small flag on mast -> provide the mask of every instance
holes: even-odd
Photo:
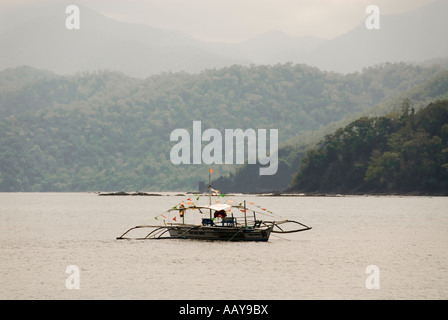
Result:
[[[213,173],[213,171],[210,167],[209,169],[209,173]]]

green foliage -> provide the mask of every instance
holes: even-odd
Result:
[[[306,192],[323,192],[356,193],[366,192],[393,193],[413,192],[423,194],[448,194],[448,172],[447,168],[448,160],[448,100],[442,100],[430,104],[414,114],[411,110],[408,100],[401,105],[402,114],[396,117],[361,118],[332,134],[325,137],[318,148],[309,151],[292,183],[291,190]]]
[[[307,155],[307,150],[315,147],[325,136],[329,136],[334,132],[339,132],[343,129],[337,129],[348,125],[356,119],[360,118],[359,122],[367,121],[368,117],[383,115],[387,113],[389,118],[402,118],[415,113],[416,105],[422,106],[436,99],[448,99],[448,72],[442,72],[422,84],[416,86],[361,112],[347,114],[341,120],[333,122],[317,130],[306,133],[300,133],[285,142],[279,151],[279,170],[276,175],[260,177],[257,170],[251,165],[246,165],[240,168],[233,174],[219,178],[215,183],[221,189],[236,192],[264,192],[281,191],[287,189],[290,185],[292,176],[295,176],[302,160]],[[360,173],[363,166],[361,163],[356,163],[355,167],[343,169]],[[441,90],[434,90],[434,86],[440,89]],[[319,183],[317,178],[313,183]],[[318,177],[318,169],[315,177]],[[392,75],[389,70],[388,75]],[[386,121],[383,117],[381,121]],[[375,153],[380,152],[376,149]],[[311,180],[307,183],[311,184]]]
[[[279,140],[287,145],[279,151],[281,155],[278,175],[271,177],[277,181],[251,179],[255,185],[260,183],[266,191],[281,188],[287,185],[305,153],[305,145],[297,146],[285,142],[295,136],[304,135],[341,120],[348,116],[369,110],[377,104],[417,85],[440,73],[436,67],[423,68],[400,63],[384,65],[347,75],[325,72],[303,65],[286,64],[271,66],[234,66],[216,70],[208,70],[198,74],[168,73],[153,76],[143,80],[131,78],[119,73],[107,71],[61,76],[25,67],[0,71],[0,191],[79,191],[102,190],[175,190],[196,189],[197,182],[207,177],[207,165],[173,165],[168,156],[174,143],[170,141],[170,133],[177,128],[191,129],[193,120],[202,120],[203,129],[214,128],[222,131],[227,128],[279,129]],[[236,168],[231,165],[214,166],[215,173],[226,175]],[[254,165],[238,172],[259,171]],[[356,152],[347,146],[347,156]],[[356,143],[362,148],[365,142],[361,140]]]

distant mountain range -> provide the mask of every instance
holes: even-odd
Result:
[[[407,13],[396,15],[380,15],[380,30],[368,30],[363,23],[349,32],[323,44],[316,48],[306,60],[307,64],[318,66],[320,69],[344,72],[351,72],[368,66],[386,62],[416,62],[437,57],[443,57],[448,55],[448,21],[446,17],[448,12],[448,0],[439,0]]]
[[[179,31],[161,29],[145,25],[122,22],[108,18],[83,6],[79,6],[81,13],[81,30],[68,30],[65,26],[67,2],[54,6],[22,11],[3,18],[0,24],[0,70],[25,65],[48,70],[63,74],[104,69],[122,72],[130,76],[145,77],[158,73],[183,71],[191,73],[237,64],[247,66],[251,64],[304,63],[323,69],[345,73],[357,71],[365,67],[384,62],[419,61],[448,56],[448,20],[446,16],[448,9],[448,0],[439,0],[408,13],[397,15],[381,15],[381,30],[367,30],[363,23],[349,32],[330,40],[307,37],[293,38],[280,31],[272,31],[239,43],[215,43],[201,41]]]
[[[0,28],[0,46],[3,50],[0,55],[0,69],[25,65],[49,70],[62,74],[71,74],[77,72],[100,70],[110,70],[123,72],[131,76],[144,77],[166,71],[179,71],[196,72],[206,68],[214,68],[232,64],[247,63],[247,61],[222,57],[202,48],[203,44],[199,41],[180,32],[169,30],[163,30],[144,25],[121,22],[106,17],[83,6],[79,6],[81,25],[80,30],[68,30],[65,25],[65,21],[68,16],[65,12],[65,4],[43,8],[30,12],[21,12],[6,19]]]

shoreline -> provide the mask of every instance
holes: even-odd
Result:
[[[308,193],[274,192],[244,192],[240,193],[233,193],[225,194],[225,197],[241,196],[245,196],[249,195],[267,197],[345,197],[362,196],[367,197],[371,196],[384,197],[447,197],[448,194],[436,194],[417,192],[395,193],[328,193],[314,192]],[[90,192],[95,193],[99,196],[184,196],[191,195],[208,196],[208,193],[186,192],[171,192],[174,194],[167,194],[147,192],[125,192],[122,191],[118,192]]]

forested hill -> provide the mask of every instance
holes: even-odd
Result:
[[[26,67],[0,71],[0,191],[42,191],[155,190],[160,191],[183,190],[196,190],[198,181],[206,179],[208,165],[174,165],[168,156],[174,143],[169,140],[173,129],[184,128],[191,131],[193,120],[202,121],[203,130],[208,128],[225,129],[278,129],[280,143],[300,134],[306,134],[356,113],[363,112],[440,74],[441,70],[437,66],[423,67],[400,63],[380,65],[366,69],[362,72],[345,75],[323,71],[304,65],[285,64],[272,66],[231,67],[205,71],[198,74],[168,73],[152,76],[144,80],[131,78],[122,74],[108,71],[61,76]],[[216,174],[222,175],[234,171],[237,165],[212,165]],[[279,177],[288,184],[292,177]]]
[[[369,117],[382,116],[389,113],[399,112],[401,103],[406,100],[410,106],[416,110],[425,106],[431,102],[440,99],[448,99],[448,72],[442,72],[424,83],[384,101],[372,108],[363,111],[357,114],[349,114],[339,121],[333,122],[314,131],[306,133],[299,134],[285,142],[279,149],[279,161],[277,174],[270,176],[260,176],[258,173],[258,166],[254,165],[246,165],[239,167],[235,172],[220,177],[212,183],[221,190],[237,192],[280,192],[290,187],[291,181],[296,174],[303,158],[305,157],[308,149],[314,149],[319,142],[327,135],[331,134],[339,128],[344,127],[354,120],[365,116]]]
[[[399,114],[394,113],[383,117],[361,118],[325,137],[319,148],[310,150],[302,162],[298,173],[294,179],[290,191],[300,192],[347,193],[388,193],[437,194],[448,195],[448,100],[434,102],[416,112],[412,109],[407,101],[403,103]]]

